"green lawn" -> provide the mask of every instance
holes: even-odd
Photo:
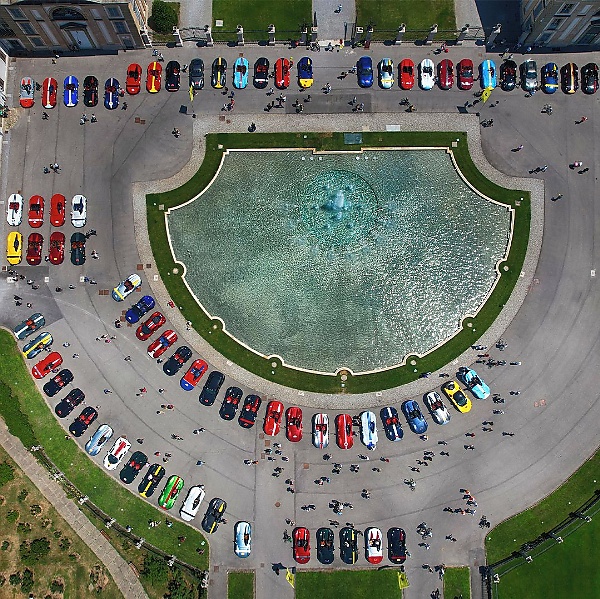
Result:
[[[468,567],[447,567],[445,573],[443,587],[443,595],[444,599],[454,599],[458,597],[462,597],[462,599],[470,599],[471,595],[470,590],[470,572]]]
[[[374,570],[367,570],[351,571],[347,570],[316,572],[299,572],[296,577],[296,599],[313,599],[323,597],[330,599],[365,599],[365,597],[378,597],[388,599],[401,599],[402,595],[398,582],[398,571],[385,569],[380,571]]]
[[[254,599],[254,572],[228,572],[228,590],[227,599]]]
[[[204,162],[191,179],[177,189],[161,194],[148,194],[147,199],[147,218],[150,241],[158,270],[174,301],[180,308],[185,318],[193,323],[194,328],[224,356],[259,376],[293,388],[330,393],[341,393],[340,376],[310,374],[284,367],[276,360],[278,366],[273,370],[270,360],[266,360],[244,348],[223,332],[219,320],[211,321],[189,293],[180,275],[174,276],[173,269],[183,270],[180,264],[174,262],[166,234],[164,210],[191,199],[211,181],[220,163],[223,151],[229,148],[314,148],[318,150],[355,149],[344,145],[342,133],[283,133],[279,134],[211,134],[206,137],[206,152]],[[478,171],[469,153],[465,133],[433,132],[395,132],[391,133],[363,133],[363,147],[450,147],[454,141],[459,140],[453,154],[463,174],[473,186],[486,196],[516,207],[513,241],[508,259],[502,266],[502,275],[488,301],[475,318],[465,320],[463,330],[447,343],[423,358],[409,357],[406,365],[378,373],[348,377],[344,391],[351,393],[362,393],[391,388],[415,380],[421,372],[434,371],[444,366],[476,341],[491,325],[509,298],[521,270],[529,238],[530,210],[529,194],[521,191],[504,189],[491,182]]]

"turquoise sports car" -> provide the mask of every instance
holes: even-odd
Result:
[[[234,76],[233,85],[238,89],[242,89],[246,87],[248,83],[248,75],[249,65],[248,60],[240,56],[234,63]]]
[[[465,367],[461,367],[458,372],[458,377],[477,399],[486,399],[490,394],[490,389],[486,383],[482,380],[474,370]]]

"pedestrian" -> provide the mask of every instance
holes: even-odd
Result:
[[[342,4],[339,4],[335,12],[339,14],[340,13],[342,12]]]
[[[122,110],[127,110],[128,106],[127,102],[123,102],[122,106]]]
[[[540,171],[542,172],[546,172],[548,168],[548,165],[542,165],[544,166],[540,167]]]
[[[162,394],[165,392],[165,389],[163,388],[159,388],[158,391],[161,395]]]
[[[73,359],[78,359],[80,357],[78,353],[74,353],[72,356]]]
[[[470,437],[475,437],[476,435],[476,434],[472,432],[467,432],[469,433],[465,433],[465,436]]]
[[[420,435],[420,439],[424,441],[427,441],[428,439],[428,435],[424,434],[422,435]]]
[[[515,148],[514,149],[513,151],[516,152],[521,151],[523,148],[524,147],[523,144],[521,144]]]
[[[97,118],[93,112],[91,115],[91,123],[95,123],[97,122]]]
[[[124,359],[124,360],[129,362],[132,359],[131,356],[127,355],[129,356],[125,356]]]
[[[144,438],[139,438],[137,439],[136,440],[138,444],[143,444],[144,440]]]
[[[474,450],[475,448],[475,446],[473,445],[464,445],[464,449],[467,450]]]
[[[586,167],[580,171],[579,170],[579,174],[581,174],[585,173],[589,171],[589,167]]]
[[[515,435],[515,433],[503,431],[502,434],[504,436],[511,436],[511,437]]]
[[[437,442],[439,443],[437,444],[441,445],[445,445],[449,444],[446,442],[448,441],[442,440]]]
[[[112,394],[112,391],[109,389],[104,389],[103,392],[104,390],[104,394]]]
[[[586,116],[582,116],[579,122],[580,123],[582,123],[588,120],[588,117]]]

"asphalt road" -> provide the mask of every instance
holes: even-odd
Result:
[[[543,176],[546,190],[543,246],[535,277],[520,311],[502,336],[509,343],[505,352],[491,351],[492,357],[523,364],[480,371],[493,390],[507,398],[504,407],[478,401],[468,416],[453,413],[452,423],[443,428],[431,424],[428,442],[405,430],[405,440],[394,445],[385,440],[355,475],[347,469],[365,449],[345,452],[331,446],[332,461],[344,463],[341,476],[331,475],[331,467],[311,445],[309,434],[295,446],[279,438],[289,462],[268,462],[263,450],[269,445],[258,426],[249,432],[218,418],[218,402],[210,409],[197,404],[197,393],[183,393],[146,354],[147,343],[136,341],[133,327],[114,328],[113,322],[132,303],[116,304],[105,292],[132,272],[141,273],[147,291],[154,266],[140,259],[134,230],[133,183],[165,180],[185,169],[193,150],[191,107],[185,88],[178,93],[126,97],[130,109],[111,112],[97,106],[98,123],[78,124],[84,109],[59,106],[42,122],[39,97],[33,110],[23,111],[14,127],[3,138],[1,198],[18,191],[27,199],[36,192],[48,199],[55,192],[88,197],[88,226],[99,233],[88,241],[88,261],[79,269],[66,262],[58,268],[20,266],[17,270],[41,285],[36,292],[25,283],[1,282],[2,323],[11,327],[34,311],[42,311],[65,361],[88,398],[87,405],[100,405],[99,423],[108,421],[118,434],[145,439],[142,450],[173,453],[167,472],[181,474],[188,484],[205,484],[208,498],[219,496],[228,501],[227,521],[211,539],[211,596],[223,597],[227,569],[255,567],[257,597],[292,597],[292,587],[271,571],[271,563],[293,564],[290,547],[281,540],[287,517],[315,532],[331,518],[353,522],[357,528],[401,526],[407,531],[410,557],[406,566],[411,585],[405,596],[423,598],[440,585],[436,576],[421,568],[422,563],[472,566],[474,597],[480,596],[476,567],[484,564],[483,533],[476,524],[483,513],[493,524],[527,507],[549,493],[595,450],[597,443],[598,302],[595,274],[597,256],[595,207],[597,100],[584,94],[524,97],[523,91],[495,92],[481,116],[494,119],[494,126],[481,131],[483,152],[492,165],[508,175],[528,176],[528,169],[549,164]],[[401,97],[408,94],[420,113],[431,115],[432,128],[441,128],[446,114],[456,114],[473,95],[458,91],[359,91],[353,76],[337,79],[360,55],[346,48],[338,53],[313,53],[317,79],[305,111],[322,130],[358,130],[372,125],[372,112],[385,113],[393,124]],[[117,57],[61,58],[55,67],[47,59],[15,61],[8,88],[16,106],[20,76],[44,77],[95,74],[101,82],[115,74],[123,85],[126,65],[135,60],[145,67],[151,59],[150,52],[125,52]],[[234,112],[223,113],[224,96],[207,87],[196,98],[194,108],[204,127],[243,131],[252,120],[268,129],[270,114],[263,109],[270,100],[262,90],[237,91]],[[243,562],[233,555],[232,525],[242,518],[254,523],[253,555]],[[199,54],[208,65],[220,50],[232,65],[240,48],[198,49],[188,46],[163,53],[184,63]],[[420,60],[433,52],[427,48],[373,46],[369,52],[375,59],[390,55],[396,64],[405,56]],[[302,130],[306,125],[290,104],[307,93],[290,86],[285,107],[287,129]],[[465,506],[459,488],[469,488],[478,502],[476,517],[445,513],[442,508]],[[271,61],[291,51],[250,46],[241,49],[251,61],[265,52]],[[415,527],[424,520],[434,529],[429,551],[419,547]],[[353,503],[354,509],[336,517],[327,506],[332,497]],[[444,57],[482,59],[482,48],[462,48]],[[410,471],[426,449],[436,454],[429,466]],[[365,104],[366,115],[355,115],[348,103],[354,95]],[[582,175],[567,166],[578,159],[591,169]],[[43,174],[42,167],[57,160],[61,174]],[[418,480],[414,494],[401,482],[408,476]],[[294,478],[296,494],[287,493],[284,479]],[[313,480],[328,475],[332,483],[317,487]],[[494,420],[493,432],[481,431],[484,420]],[[270,476],[275,465],[286,468],[280,478]],[[13,307],[12,294],[25,298],[22,307]],[[551,117],[540,112],[547,101],[554,107]],[[104,333],[117,336],[110,344],[96,338]],[[305,514],[299,506],[313,503],[318,510]],[[334,89],[328,96],[318,90],[329,81]],[[167,318],[175,317],[175,309],[160,305]],[[371,490],[371,500],[360,499],[362,488]],[[244,466],[243,459],[259,459],[258,466]],[[83,283],[83,275],[97,280],[97,286]],[[183,132],[178,140],[170,134],[174,126]],[[207,429],[199,436],[191,434],[199,425]],[[161,410],[165,403],[174,403],[175,411]],[[49,224],[40,229],[48,243]],[[73,230],[68,222],[63,229],[68,238]],[[230,369],[224,388],[234,383]],[[498,406],[507,412],[502,415],[491,415]],[[549,200],[560,192],[565,196],[558,202]],[[100,254],[100,260],[90,258],[92,248]],[[171,440],[173,432],[185,438],[179,442]],[[317,410],[306,408],[305,421]],[[508,396],[509,390],[521,390],[520,396]],[[291,54],[297,62],[302,54],[295,49]],[[462,446],[472,443],[476,451],[466,451]],[[319,567],[313,554],[309,567]],[[588,121],[575,125],[583,114]],[[135,396],[145,386],[149,393]],[[454,534],[456,544],[444,539]],[[521,143],[523,151],[510,152]]]

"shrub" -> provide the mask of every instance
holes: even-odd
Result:
[[[52,525],[52,521],[51,519],[46,517],[42,519],[41,524],[42,528],[47,528],[51,523]]]
[[[171,33],[173,29],[178,23],[178,19],[176,11],[168,3],[161,0],[155,0],[152,4],[152,14],[150,18],[150,25],[155,32],[166,34]]]
[[[154,585],[162,584],[166,582],[168,578],[169,569],[165,561],[162,559],[147,553],[144,559],[143,568],[141,574],[146,578]]]
[[[0,574],[0,587],[3,587],[6,582],[6,577],[4,575]]]
[[[6,517],[7,521],[12,523],[16,521],[19,517],[19,512],[15,510],[11,510],[7,513]]]
[[[26,534],[30,532],[31,532],[31,526],[29,523],[25,522],[19,522],[17,526],[17,531],[22,534]]]
[[[32,564],[38,562],[47,556],[50,552],[50,541],[45,537],[35,539],[29,543],[25,541],[20,545],[20,553],[23,563],[28,564]]]
[[[2,462],[0,465],[0,487],[4,486],[7,483],[14,479],[14,467],[7,462]]]
[[[61,550],[65,551],[69,549],[71,545],[71,542],[69,538],[65,537],[63,537],[60,542],[59,546]]]
[[[26,489],[22,489],[17,497],[18,501],[22,502],[25,501],[25,500],[29,494],[29,493]]]
[[[31,515],[35,516],[40,514],[42,511],[42,510],[41,506],[37,504],[34,504],[30,506],[30,511]]]
[[[61,580],[55,579],[51,582],[50,587],[50,591],[53,593],[58,593],[62,594],[64,590],[64,584]]]
[[[33,573],[30,569],[26,569],[23,573],[21,584],[21,589],[24,594],[30,593],[34,585],[34,578]]]
[[[1,549],[4,551],[8,550],[10,546],[10,542],[8,540],[4,540],[2,544]]]
[[[13,586],[20,584],[21,580],[21,576],[20,572],[16,572],[16,573],[11,574],[9,578],[9,583]]]
[[[10,433],[19,438],[25,447],[31,447],[39,444],[31,426],[31,424],[27,416],[21,411],[19,398],[13,393],[11,388],[5,382],[0,382],[0,412],[8,428]]]

